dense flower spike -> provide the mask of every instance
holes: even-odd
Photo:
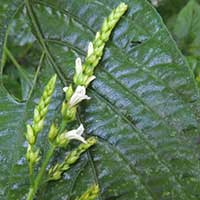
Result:
[[[82,65],[81,63],[81,76],[77,73],[77,69],[74,77],[74,81],[76,85],[84,85],[86,86],[94,79],[90,77],[93,76],[93,72],[95,67],[96,67],[100,60],[102,56],[105,45],[109,38],[112,31],[117,23],[121,17],[126,11],[127,10],[127,6],[125,3],[121,3],[117,8],[113,10],[109,17],[105,19],[103,24],[101,30],[97,33],[94,41],[89,43],[88,48],[87,57],[86,55],[85,63]]]
[[[98,196],[99,190],[99,186],[98,185],[94,185],[90,187],[80,198],[76,198],[76,200],[95,200]]]
[[[46,116],[47,110],[48,112],[48,108],[53,92],[55,87],[56,77],[58,76],[54,75],[50,80],[46,86],[44,90],[43,94],[40,100],[38,105],[36,107],[34,111],[33,126],[34,133],[37,138],[38,133],[43,129],[44,120]]]
[[[36,142],[38,133],[43,129],[44,120],[47,112],[48,111],[48,107],[54,90],[56,79],[56,75],[54,75],[50,80],[46,86],[44,90],[43,94],[39,102],[34,111],[33,124],[32,126],[28,124],[27,127],[27,131],[25,135],[28,143],[28,146],[26,156],[27,160],[29,163],[29,170],[31,175],[32,175],[33,167],[34,164],[39,161],[40,157],[39,156],[39,149],[35,150],[34,151],[35,147],[34,146]]]
[[[68,170],[72,164],[74,164],[80,157],[80,155],[86,151],[92,146],[96,143],[96,139],[94,137],[90,137],[90,138],[86,140],[86,143],[81,143],[78,147],[77,149],[76,149],[66,156],[65,160],[60,164],[56,164],[54,167],[50,168],[49,173],[49,179],[52,180],[56,180],[60,179],[63,172]]]

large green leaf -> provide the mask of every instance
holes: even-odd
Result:
[[[200,28],[200,6],[197,2],[196,0],[190,0],[186,6],[182,9],[177,18],[177,22],[174,26],[174,34],[178,41],[179,45],[185,53],[191,55],[200,57],[200,38],[199,34]]]
[[[199,91],[190,68],[178,49],[159,16],[149,3],[144,0],[126,0],[129,9],[114,31],[105,51],[103,58],[94,74],[98,77],[87,91],[93,99],[82,104],[79,111],[81,120],[87,129],[86,134],[98,136],[98,144],[82,157],[80,161],[64,175],[63,180],[50,183],[42,187],[38,194],[38,199],[73,199],[84,191],[94,182],[100,185],[101,192],[98,200],[157,199],[173,199],[196,200],[200,198],[199,186],[200,182],[199,138]],[[8,94],[2,84],[0,88],[0,130],[1,176],[0,195],[1,199],[23,199],[28,189],[29,183],[27,165],[25,158],[26,145],[23,133],[26,122],[31,120],[33,109],[41,94],[43,88],[52,73],[56,72],[60,78],[50,109],[44,133],[40,137],[40,144],[43,153],[48,148],[45,136],[50,122],[59,111],[59,106],[62,99],[62,87],[71,80],[74,67],[74,61],[77,56],[84,57],[88,42],[94,38],[95,33],[100,27],[104,19],[120,1],[116,0],[84,0],[74,1],[39,0],[30,2],[31,8],[25,17],[29,16],[32,31],[37,39],[35,45],[41,45],[41,51],[35,52],[35,47],[31,50],[41,57],[44,51],[46,56],[42,61],[42,67],[40,73],[35,73],[35,80],[27,101],[19,103]],[[56,152],[56,158],[58,161],[64,152]],[[1,34],[1,39],[5,40],[5,34]],[[10,36],[10,42],[14,36],[12,32]],[[34,53],[30,61],[35,58]],[[0,49],[4,49],[2,43]]]

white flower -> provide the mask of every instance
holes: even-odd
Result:
[[[87,56],[89,57],[94,51],[93,43],[91,42],[89,42]]]
[[[96,79],[96,76],[93,75],[89,77],[86,82],[86,85],[90,85],[88,84],[95,79]]]
[[[77,87],[74,93],[70,99],[69,103],[70,107],[72,107],[76,105],[83,100],[86,100],[84,99],[89,100],[90,98],[90,97],[86,95],[86,90],[85,86],[80,86],[81,85],[77,86]]]
[[[151,0],[151,3],[156,7],[158,7],[159,3],[159,0]]]
[[[65,133],[64,134],[66,139],[71,140],[75,139],[73,140],[78,140],[84,143],[88,143],[87,142],[82,136],[83,132],[84,132],[84,128],[82,124],[76,129],[72,130]]]
[[[68,89],[67,85],[66,87],[63,88],[63,92],[64,90],[65,94]]]
[[[77,58],[75,62],[75,66],[76,74],[78,75],[82,73],[83,69],[82,65],[81,58]]]

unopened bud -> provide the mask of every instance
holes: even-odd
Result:
[[[78,159],[79,159],[80,155],[73,155],[75,156],[70,156],[67,160],[67,164],[70,165],[74,164]]]
[[[48,139],[51,141],[49,142],[54,142],[54,141],[58,134],[58,130],[57,126],[53,123],[50,128],[49,134],[48,135]]]
[[[36,124],[40,119],[40,117],[41,117],[37,107],[34,109],[34,120]]]
[[[58,171],[55,171],[51,178],[53,180],[59,180],[61,177],[62,172]]]
[[[90,146],[95,144],[97,141],[98,140],[94,137],[91,137],[87,139],[87,143],[91,145]]]
[[[65,137],[65,134],[60,134],[62,135],[58,135],[56,138],[56,145],[58,145],[60,147],[64,147],[68,144],[69,140]]]
[[[77,199],[82,200],[90,200],[88,199],[92,200],[96,199],[98,197],[99,189],[98,185],[94,185],[92,186],[79,198]]]
[[[36,136],[35,138],[33,127],[32,129],[31,124],[30,126],[28,123],[27,128],[26,138],[29,144],[31,145],[35,144]]]
[[[73,89],[71,84],[69,87],[64,87],[63,90],[65,93],[66,100],[69,101],[71,97],[73,94]]]
[[[39,122],[34,124],[34,130],[37,135],[43,128],[44,124],[44,120],[42,118]]]
[[[30,148],[30,145],[27,150],[27,152],[26,156],[28,161],[33,164],[39,161],[40,158],[39,153],[39,149],[34,152],[32,148]]]
[[[65,102],[64,101],[62,107],[61,111],[62,115],[65,120],[69,122],[69,121],[73,121],[76,117],[76,112],[77,108],[75,107],[69,107],[67,103]]]

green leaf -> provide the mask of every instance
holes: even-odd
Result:
[[[177,40],[180,47],[186,55],[190,55],[198,57],[200,56],[200,34],[199,36],[200,28],[200,7],[199,2],[198,4],[196,0],[190,0],[188,3],[181,11],[178,15],[177,20],[174,26],[174,34]]]
[[[159,13],[160,13],[166,23],[167,23],[169,19],[173,16],[178,14],[183,7],[187,4],[188,0],[158,0],[158,5],[157,9]]]
[[[86,129],[87,135],[97,136],[98,144],[84,155],[76,165],[64,174],[63,180],[42,185],[36,199],[74,199],[82,194],[94,183],[99,184],[101,190],[98,200],[109,199],[125,200],[130,199],[164,199],[196,200],[200,198],[199,186],[200,182],[199,139],[199,92],[191,69],[186,62],[156,11],[144,0],[126,0],[129,9],[114,31],[105,51],[103,58],[94,74],[98,77],[88,90],[88,94],[93,99],[82,104],[79,111],[80,118]],[[59,107],[63,98],[62,87],[71,80],[74,69],[74,60],[78,55],[84,58],[88,43],[94,38],[96,32],[101,26],[103,20],[120,1],[116,0],[81,0],[77,1],[71,0],[44,0],[36,1],[26,1],[31,8],[26,13],[29,17],[33,33],[37,39],[33,45],[40,45],[41,49],[36,52],[34,48],[30,49],[40,58],[45,51],[46,56],[38,66],[38,70],[35,74],[35,80],[27,101],[20,103],[13,99],[1,84],[0,91],[0,134],[1,172],[0,199],[23,199],[26,194],[29,185],[27,164],[25,160],[26,145],[24,136],[25,122],[32,120],[34,106],[40,97],[43,88],[52,74],[56,72],[60,78],[52,102],[43,133],[39,139],[39,145],[43,153],[48,149],[47,134],[50,122],[60,111]],[[56,160],[61,160],[64,151],[56,152]],[[0,38],[5,41],[5,33]],[[4,47],[0,43],[1,53]],[[29,62],[35,62],[33,56]]]

